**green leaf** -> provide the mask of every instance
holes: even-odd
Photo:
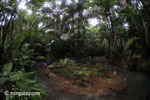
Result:
[[[109,2],[109,7],[113,7],[114,3],[114,0],[108,0]]]
[[[9,78],[5,77],[1,77],[0,80],[0,85],[5,83],[5,82],[9,80]]]
[[[10,76],[10,81],[15,81],[20,80],[23,75],[23,73],[21,72],[13,72]]]
[[[6,100],[10,100],[10,95],[7,95],[6,98]]]
[[[54,29],[48,29],[44,32],[47,33],[54,32]]]
[[[135,42],[133,41],[140,39],[136,37],[132,37],[134,38],[128,39],[127,43],[126,43],[124,48],[125,48],[126,51],[129,47],[130,46]]]
[[[26,91],[30,92],[31,91],[28,83],[24,81],[17,81],[16,84],[18,87],[24,91]]]
[[[40,84],[35,84],[32,86],[36,87],[40,87]]]
[[[36,87],[32,87],[30,88],[36,91],[43,91],[43,89]]]
[[[10,0],[10,2],[8,3],[12,4],[16,4],[16,0]]]
[[[12,63],[9,63],[5,65],[4,66],[2,69],[3,74],[5,75],[9,73],[10,73],[10,72],[12,69]]]
[[[7,95],[6,98],[6,100],[13,100],[14,98],[14,96],[12,95]]]
[[[38,82],[36,80],[28,79],[24,79],[24,81],[25,81],[32,84]]]
[[[34,84],[31,88],[32,90],[40,92],[41,94],[45,94],[46,92],[46,91],[44,88],[43,89],[39,83]]]

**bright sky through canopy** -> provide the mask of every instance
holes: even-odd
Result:
[[[99,23],[97,18],[91,18],[89,19],[88,20],[89,24],[93,26],[95,26]]]
[[[27,9],[26,4],[25,6],[26,1],[24,0],[20,3],[19,8],[20,9],[25,9],[23,10]]]
[[[28,11],[27,12],[30,14],[33,12],[30,10],[27,10],[27,7],[25,4],[27,2],[24,0],[20,3],[19,8],[19,9],[23,9]],[[90,25],[95,26],[99,23],[97,18],[89,18],[88,21]],[[61,1],[59,0],[56,1],[58,2],[56,3],[61,4]],[[70,4],[72,2],[69,0],[66,1]],[[74,0],[77,2],[78,2],[78,0]],[[47,5],[48,7],[48,4]]]

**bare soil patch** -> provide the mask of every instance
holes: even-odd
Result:
[[[127,81],[122,78],[119,76],[112,74],[114,73],[109,72],[106,74],[110,77],[108,78],[104,78],[100,76],[96,75],[98,76],[92,75],[91,77],[87,78],[80,77],[76,78],[70,76],[70,78],[65,77],[65,75],[57,75],[54,73],[49,69],[45,69],[44,71],[48,76],[51,80],[51,84],[53,88],[57,91],[61,92],[74,94],[81,95],[98,95],[102,96],[111,94],[112,92],[116,92],[125,91],[127,88]]]

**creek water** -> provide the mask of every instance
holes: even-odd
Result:
[[[97,95],[91,96],[83,96],[68,94],[61,92],[60,92],[53,90],[53,88],[50,83],[51,83],[51,81],[42,70],[44,68],[46,68],[46,63],[39,63],[37,64],[35,69],[33,70],[37,72],[38,79],[39,81],[47,91],[47,94],[43,96],[43,99],[41,100],[147,100],[148,95],[149,97],[150,89],[150,79],[146,74],[139,72],[134,71],[130,71],[126,69],[122,68],[112,64],[107,61],[103,60],[105,61],[96,61],[95,64],[100,64],[105,67],[104,68],[104,69],[109,70],[113,72],[114,72],[124,78],[128,82],[128,86],[127,90],[122,93],[117,93],[115,92],[107,96],[95,96]]]

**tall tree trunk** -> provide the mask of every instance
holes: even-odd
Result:
[[[8,23],[5,24],[3,27],[3,31],[2,31],[2,41],[0,46],[0,67],[2,67],[4,65],[2,64],[2,56],[3,56],[3,52],[4,52],[4,44],[6,40],[6,36],[7,36],[8,32],[13,32],[9,30],[11,23],[12,22],[18,6],[20,4],[21,0],[20,0],[12,12],[11,12],[11,16],[10,19],[8,20]],[[1,68],[0,68],[0,71],[1,71]],[[13,29],[13,26],[12,29]],[[6,19],[7,20],[7,18]],[[7,21],[6,21],[7,22]]]
[[[149,36],[148,29],[145,22],[144,21],[142,17],[142,20],[145,33],[145,36],[146,46],[149,46],[149,38],[150,40]]]
[[[111,25],[110,38],[110,43],[112,51],[113,54],[117,52],[117,43],[116,45],[117,39],[117,35],[115,27],[113,20],[113,17],[112,19],[111,15],[109,10],[109,17]]]
[[[4,45],[6,38],[7,32],[6,28],[7,30],[6,26],[3,26],[2,37],[2,41],[0,47],[0,65],[3,66],[2,63],[2,57],[3,53]],[[0,67],[0,69],[1,69],[1,68]]]

